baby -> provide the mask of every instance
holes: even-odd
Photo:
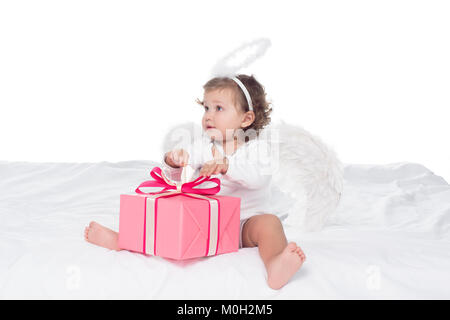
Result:
[[[294,242],[287,242],[281,222],[277,216],[266,211],[269,205],[271,176],[265,160],[261,155],[261,150],[266,150],[263,140],[256,139],[261,129],[270,122],[271,109],[266,101],[264,88],[254,77],[241,74],[235,77],[217,77],[210,80],[205,84],[203,101],[196,101],[205,108],[202,123],[205,135],[188,146],[167,152],[164,156],[164,170],[170,178],[179,177],[182,169],[188,164],[193,167],[200,176],[218,175],[221,181],[221,188],[218,195],[236,196],[241,198],[241,224],[239,243],[240,248],[257,246],[267,272],[267,284],[273,289],[281,289],[295,273],[299,270],[306,258],[301,248]],[[118,233],[92,221],[85,231],[85,239],[91,243],[115,250],[121,250],[118,246]]]

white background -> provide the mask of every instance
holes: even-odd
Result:
[[[0,160],[18,161],[87,162],[146,159],[159,160],[162,138],[170,126],[187,121],[200,121],[202,111],[194,101],[203,94],[202,85],[208,80],[210,69],[218,59],[243,43],[261,37],[270,37],[272,44],[265,56],[241,72],[255,75],[265,87],[274,108],[273,118],[301,126],[334,148],[342,162],[380,164],[402,161],[418,162],[450,181],[449,115],[450,99],[450,3],[445,1],[185,1],[4,1],[0,2]]]

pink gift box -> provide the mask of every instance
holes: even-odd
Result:
[[[234,197],[213,195],[201,196],[211,199],[210,201],[193,196],[186,193],[178,193],[167,196],[163,196],[155,199],[155,195],[141,194],[124,194],[120,196],[119,247],[127,250],[179,260],[238,251],[240,226],[240,198]],[[212,207],[216,207],[215,212]]]

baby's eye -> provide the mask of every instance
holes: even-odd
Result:
[[[217,106],[217,110],[219,111],[223,109],[221,106]]]
[[[204,106],[205,111],[208,110],[208,107],[206,106]]]

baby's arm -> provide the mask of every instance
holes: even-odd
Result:
[[[263,187],[270,183],[271,177],[271,170],[267,152],[267,144],[263,142],[259,142],[248,146],[246,154],[244,151],[231,158],[223,157],[219,154],[213,151],[214,159],[203,164],[203,165],[199,175],[208,176],[215,174],[222,174],[223,178],[238,183],[248,189],[258,189]]]
[[[194,140],[191,144],[186,144],[176,149],[166,152],[163,157],[163,171],[169,179],[177,181],[181,181],[181,175],[184,167],[189,164],[195,171],[199,167],[202,160],[201,158],[202,152],[201,153],[202,144],[198,141]]]
[[[177,181],[181,181],[181,177],[183,168],[189,161],[189,154],[186,150],[182,149],[177,149],[166,152],[164,155],[163,164],[162,168],[164,173],[170,180]]]
[[[258,189],[267,186],[271,180],[271,170],[270,163],[267,152],[262,149],[268,147],[262,142],[260,143],[254,143],[248,147],[247,153],[243,152],[236,154],[236,156],[229,159],[226,172],[223,177],[225,179],[236,182],[248,189]]]
[[[213,159],[203,164],[200,171],[200,176],[208,176],[220,174],[224,174],[228,171],[229,161],[227,157],[223,157],[217,150],[213,145],[212,149]]]
[[[186,150],[182,149],[176,149],[166,153],[164,157],[164,162],[168,165],[173,168],[178,168],[186,166],[189,160],[189,154]]]
[[[236,159],[231,159],[229,162],[228,169],[224,175],[224,178],[238,183],[244,187],[248,189],[258,189],[263,187],[270,183],[271,177],[269,173],[264,171],[262,166],[260,164],[253,162],[240,162]]]

